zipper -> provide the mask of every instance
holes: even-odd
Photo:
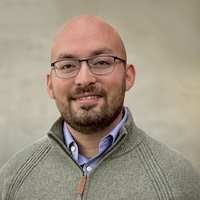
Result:
[[[76,193],[81,196],[83,195],[87,179],[87,175],[84,173],[81,178],[78,186],[77,191]],[[105,159],[112,151],[115,146],[118,146],[119,142],[118,142],[114,145],[112,146],[114,147],[111,147],[110,151],[106,152],[109,153],[105,155],[104,158],[103,158],[98,162],[96,166],[98,166],[104,159],[105,161]],[[121,137],[121,141],[124,137],[124,136],[123,134]],[[119,139],[118,141],[120,141]]]
[[[84,189],[86,184],[87,176],[84,174],[83,174],[80,180],[77,190],[77,195],[78,193],[81,197],[83,195]]]

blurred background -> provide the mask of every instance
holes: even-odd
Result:
[[[125,104],[130,107],[137,125],[149,134],[166,144],[180,151],[192,161],[196,167],[200,167],[200,46],[200,0],[171,0],[167,1],[153,0],[103,0],[99,1],[89,0],[16,0],[0,0],[0,167],[15,153],[22,148],[45,135],[59,115],[53,100],[48,97],[46,90],[46,74],[50,69],[50,47],[53,37],[57,31],[67,20],[76,15],[87,13],[98,15],[113,25],[120,33],[126,46],[128,57],[128,62],[134,64],[137,72],[136,82],[132,90],[127,93]]]

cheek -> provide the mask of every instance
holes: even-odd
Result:
[[[119,74],[113,74],[114,76],[108,78],[103,85],[104,85],[104,87],[107,91],[109,96],[109,94],[111,95],[115,95],[121,93],[123,90],[125,93],[125,88],[126,86],[125,81],[125,77],[119,76]]]
[[[53,89],[55,98],[61,98],[59,99],[66,98],[67,94],[69,94],[69,93],[71,89],[71,88],[70,84],[65,81],[67,80],[63,80],[62,79],[54,81],[53,85]]]
[[[123,66],[118,66],[121,68],[118,68],[118,71],[117,69],[115,74],[114,72],[112,78],[109,79],[110,83],[112,86],[114,90],[118,90],[124,87],[125,87],[126,77],[125,73],[124,68],[121,67]]]

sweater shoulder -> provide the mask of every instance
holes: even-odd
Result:
[[[148,155],[151,156],[156,157],[154,158],[158,160],[158,162],[162,164],[162,162],[166,164],[167,163],[170,165],[176,165],[179,167],[178,165],[183,165],[185,162],[185,165],[193,165],[191,161],[185,156],[182,153],[175,149],[148,135],[146,135],[144,140],[143,141],[141,149],[142,151],[142,149],[150,154]]]
[[[49,148],[51,144],[50,143],[47,137],[46,136],[42,138],[27,146],[22,149],[12,156],[8,161],[2,168],[0,171],[1,172],[3,170],[8,169],[12,166],[14,166],[16,169],[18,165],[19,166],[23,165],[24,163],[25,162],[32,157],[38,152],[39,154],[39,152],[43,153],[45,150]]]

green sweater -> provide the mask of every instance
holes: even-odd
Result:
[[[114,145],[108,149],[104,156],[90,173],[85,177],[81,169],[73,159],[69,151],[64,144],[62,131],[63,121],[60,119],[53,125],[47,136],[31,145],[15,155],[11,159],[0,171],[0,200],[78,200],[82,199],[87,200],[200,200],[200,173],[192,166],[190,162],[177,152],[147,135],[135,126],[130,112],[128,110],[128,118],[125,124],[121,127],[118,138]]]

